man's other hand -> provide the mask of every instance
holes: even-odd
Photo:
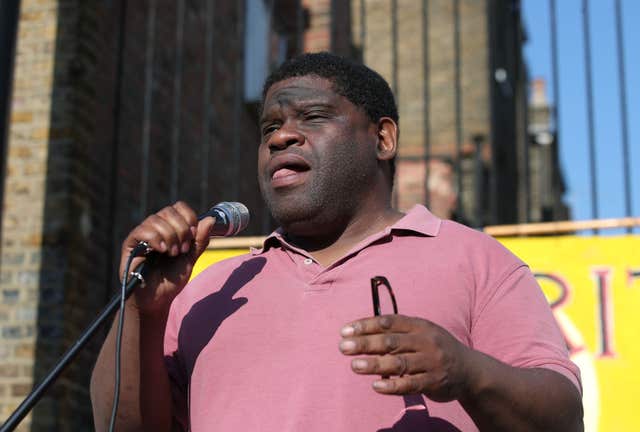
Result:
[[[348,324],[341,329],[342,340],[339,348],[344,355],[357,356],[350,364],[355,373],[367,375],[380,375],[381,379],[375,381],[372,388],[379,393],[396,395],[423,394],[435,401],[443,402],[453,400],[463,396],[469,385],[470,375],[469,361],[471,350],[441,327],[427,320],[399,315],[385,315],[359,320]]]

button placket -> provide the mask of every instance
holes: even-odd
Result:
[[[301,262],[300,267],[301,270],[306,276],[307,283],[311,284],[313,281],[320,274],[321,270],[317,264],[309,257],[305,257]]]

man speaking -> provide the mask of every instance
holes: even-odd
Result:
[[[568,359],[565,344],[542,294],[527,266],[488,236],[455,223],[438,219],[421,205],[404,214],[390,207],[398,139],[398,114],[392,92],[382,77],[364,66],[327,53],[305,54],[283,64],[265,82],[260,122],[261,140],[258,150],[258,176],[262,195],[280,227],[265,240],[262,249],[212,265],[187,285],[193,265],[208,243],[212,217],[199,222],[193,210],[181,201],[150,216],[131,232],[123,243],[121,274],[130,251],[142,240],[161,254],[144,286],[127,301],[123,345],[122,387],[116,430],[182,431],[572,431],[583,430],[579,372]],[[115,331],[112,327],[93,372],[91,393],[97,431],[105,430],[109,421],[114,388]],[[372,316],[372,294],[378,288],[381,303],[388,295],[382,285],[390,286],[399,312]]]

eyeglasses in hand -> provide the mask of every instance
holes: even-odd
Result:
[[[371,288],[373,304],[374,314],[376,316],[382,315],[380,303],[379,291],[378,287],[381,285],[385,286],[390,296],[393,307],[393,313],[397,315],[398,311],[396,301],[393,291],[389,282],[386,277],[382,276],[376,276],[371,279]]]

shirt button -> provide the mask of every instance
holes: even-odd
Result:
[[[309,265],[312,264],[313,260],[309,258],[307,258],[303,261],[305,265]]]

